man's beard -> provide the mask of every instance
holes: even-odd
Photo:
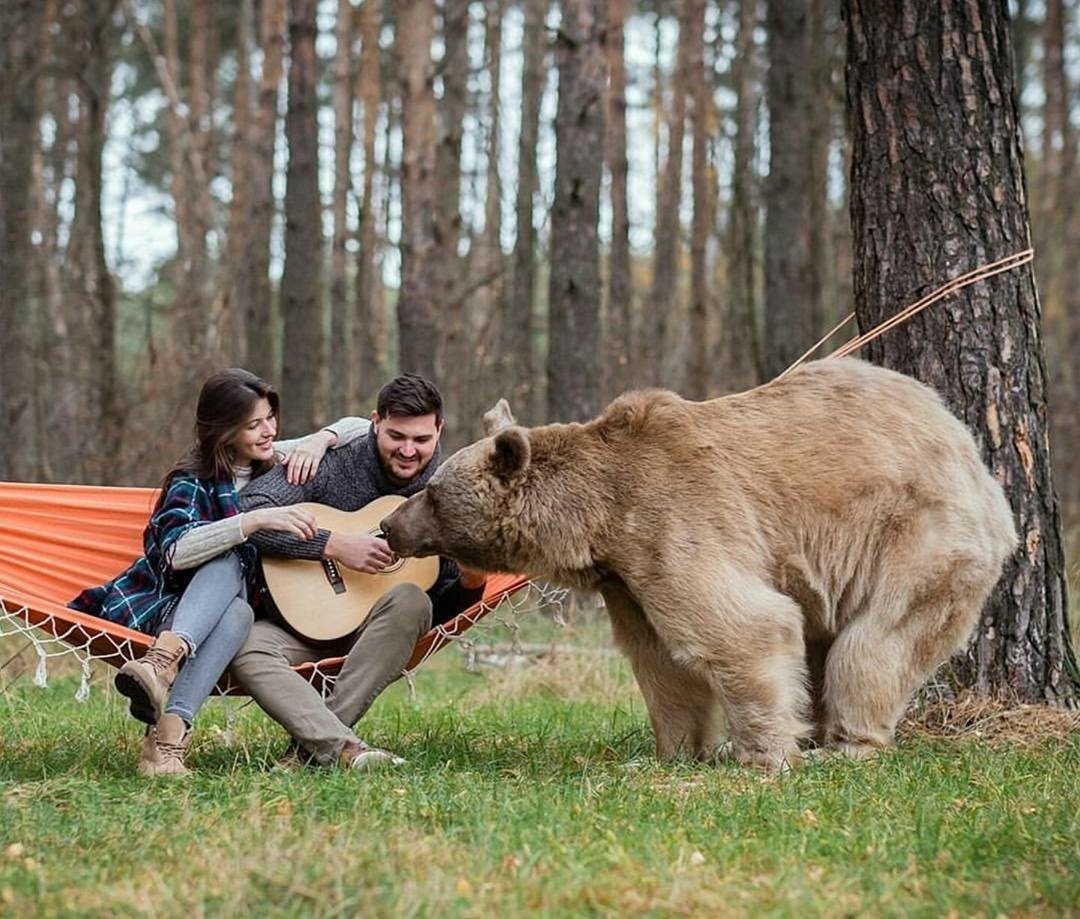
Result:
[[[395,474],[390,464],[377,452],[378,458],[384,474],[390,481],[396,485],[403,486],[410,483],[420,476],[427,467],[427,463],[417,465],[415,472],[406,478],[403,478]]]

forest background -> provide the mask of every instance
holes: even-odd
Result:
[[[524,423],[586,419],[626,387],[661,385],[699,399],[772,379],[851,310],[889,315],[959,273],[1022,248],[1029,217],[1038,285],[990,288],[992,297],[1014,297],[1033,332],[1017,336],[1030,360],[1018,398],[1029,405],[994,472],[1028,478],[1033,504],[1016,508],[1029,553],[1000,590],[1019,652],[986,624],[979,678],[987,685],[1033,686],[1025,698],[1073,696],[1059,684],[1069,664],[1060,533],[1075,544],[1080,526],[1080,433],[1076,410],[1080,345],[1076,119],[1080,64],[1075,5],[1064,2],[903,3],[879,17],[857,0],[696,0],[631,3],[627,0],[362,0],[1,0],[0,5],[0,479],[153,485],[189,441],[198,383],[213,369],[241,364],[279,385],[284,434],[299,434],[341,414],[367,414],[379,384],[399,370],[420,370],[436,379],[446,395],[449,449],[478,436],[481,412],[503,394]],[[984,147],[925,194],[975,239],[984,217],[953,197],[971,172],[984,178],[1010,149],[1013,98],[1026,182],[995,187],[994,202],[1019,208],[1021,232],[960,247],[948,232],[908,249],[874,240],[874,207],[935,231],[940,214],[897,213],[898,184],[918,186],[925,161],[896,156],[893,185],[874,169],[895,151],[874,148],[884,137],[905,138],[912,149],[950,118]],[[989,339],[985,291],[936,306],[869,355],[936,384],[990,454],[999,447],[993,425],[1011,390],[968,412],[957,398],[970,379],[937,358],[964,329],[966,347]],[[889,79],[927,65],[929,57],[987,68],[976,92],[888,101]],[[870,49],[896,55],[872,93]],[[1054,485],[1042,442],[1049,425]],[[1006,122],[979,119],[1003,110]]]

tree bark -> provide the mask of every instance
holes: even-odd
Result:
[[[386,353],[384,320],[382,308],[379,248],[374,190],[376,169],[376,127],[381,98],[380,53],[378,42],[380,20],[377,0],[364,0],[360,10],[361,55],[359,81],[359,94],[363,108],[362,135],[364,169],[360,209],[360,248],[357,261],[356,294],[357,310],[353,327],[358,367],[353,404],[362,405],[371,403],[385,373]]]
[[[631,266],[627,180],[628,170],[626,121],[626,76],[624,42],[628,0],[609,0],[608,9],[607,56],[609,76],[606,117],[606,163],[610,178],[610,191],[612,214],[612,235],[608,266],[608,290],[605,302],[606,362],[609,369],[608,395],[613,395],[631,385],[634,348]]]
[[[888,8],[862,0],[845,0],[848,47],[847,88],[853,143],[851,206],[855,245],[854,292],[860,327],[866,329],[952,276],[1027,247],[1029,235],[1009,36],[1003,5],[989,0],[962,5],[905,1]],[[933,386],[974,433],[989,467],[1004,487],[1014,511],[1021,543],[987,604],[971,646],[953,664],[961,683],[993,696],[1075,704],[1078,694],[1076,663],[1069,644],[1064,566],[1058,510],[1050,466],[1039,302],[1030,265],[968,288],[873,342],[866,353],[874,361],[903,371]]]
[[[811,100],[809,92],[812,64],[808,34],[809,0],[768,0],[766,5],[769,60],[767,91],[769,114],[770,166],[765,186],[765,277],[764,370],[766,379],[772,379],[797,359],[820,335],[820,317],[814,314],[810,245],[810,160],[806,145],[809,132]]]
[[[320,202],[318,185],[317,62],[315,49],[317,0],[292,0],[289,34],[290,43],[289,86],[286,131],[289,154],[285,199],[285,258],[281,294],[285,347],[283,351],[283,393],[289,431],[314,430],[320,418],[319,369],[323,356],[321,293],[322,238]]]
[[[37,419],[34,410],[35,380],[33,358],[34,301],[31,290],[33,255],[31,233],[33,152],[36,147],[38,117],[36,83],[41,73],[34,64],[44,17],[44,6],[35,0],[25,0],[0,7],[0,278],[0,341],[4,342],[0,367],[0,479],[33,480],[38,472],[36,445]]]
[[[598,343],[599,263],[597,228],[599,216],[599,195],[603,157],[603,112],[606,75],[603,41],[607,18],[605,0],[563,0],[562,22],[556,44],[559,90],[556,119],[556,180],[551,222],[551,269],[549,299],[550,346],[547,367],[549,416],[556,421],[586,420],[598,410],[598,388],[593,365]]]
[[[508,308],[503,318],[501,351],[505,394],[521,421],[539,420],[534,391],[536,364],[533,352],[536,240],[534,221],[534,201],[538,187],[537,148],[540,104],[543,88],[545,42],[544,21],[549,0],[524,0],[523,57],[521,84],[521,121],[518,149],[515,246],[512,257],[512,285]]]
[[[436,296],[435,171],[435,104],[431,55],[434,9],[432,0],[403,0],[397,5],[398,17],[396,40],[401,70],[403,143],[401,177],[402,215],[401,243],[402,277],[397,308],[399,335],[400,370],[404,372],[418,372],[433,380],[438,378],[438,331],[434,301]]]
[[[760,95],[755,57],[754,33],[758,25],[757,2],[740,2],[735,55],[732,66],[736,97],[731,213],[728,242],[729,274],[729,292],[721,323],[721,345],[722,387],[730,392],[755,387],[761,380],[761,349],[757,329],[758,279],[758,185],[754,168]]]

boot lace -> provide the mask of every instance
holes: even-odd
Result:
[[[183,652],[179,649],[170,651],[156,646],[151,646],[144,655],[143,660],[146,665],[158,671],[166,670],[180,657]]]

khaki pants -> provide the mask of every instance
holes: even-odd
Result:
[[[231,664],[232,675],[270,717],[279,722],[321,765],[335,764],[345,742],[358,740],[352,729],[380,693],[391,682],[401,674],[419,638],[430,629],[433,607],[427,594],[413,584],[396,585],[380,599],[359,631],[337,642],[313,644],[268,620],[256,621],[247,640]],[[295,665],[336,656],[346,656],[330,697],[325,700],[307,680],[290,668]]]

